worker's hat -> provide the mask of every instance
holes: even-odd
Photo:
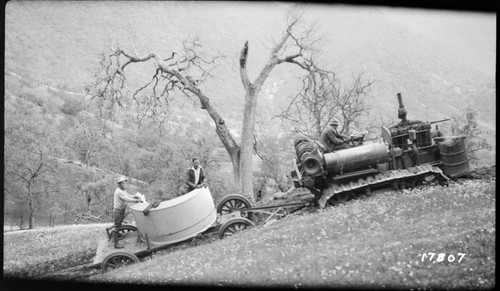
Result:
[[[116,182],[119,183],[123,182],[124,181],[128,181],[127,177],[123,176],[122,176],[118,178],[117,178]]]

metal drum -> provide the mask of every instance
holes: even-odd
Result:
[[[443,164],[443,172],[447,175],[453,178],[461,176],[466,174],[470,172],[469,161],[465,144],[465,137],[454,137],[445,139],[439,143],[439,150]]]
[[[190,238],[206,230],[213,225],[217,218],[216,210],[214,204],[209,188],[200,188],[192,191],[182,196],[166,201],[162,201],[158,207],[150,209],[149,213],[146,216],[142,211],[150,204],[146,203],[139,203],[130,206],[138,229],[140,233],[147,236],[150,243],[163,244],[168,244],[182,241]]]

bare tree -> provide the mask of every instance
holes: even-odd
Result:
[[[253,186],[252,156],[254,149],[255,113],[257,99],[262,88],[269,75],[276,66],[287,63],[295,65],[306,71],[310,71],[316,68],[313,57],[317,51],[313,45],[320,40],[314,37],[315,27],[313,26],[300,32],[298,28],[303,16],[294,12],[289,12],[287,16],[287,28],[281,39],[277,43],[272,50],[271,56],[253,83],[250,81],[247,72],[248,42],[245,43],[240,55],[240,72],[241,78],[245,92],[245,103],[243,121],[241,148],[241,172],[246,174],[242,178],[242,189],[245,194],[251,193]]]
[[[295,131],[313,139],[319,139],[321,133],[331,120],[338,119],[341,123],[341,133],[349,133],[353,128],[357,128],[360,123],[361,117],[369,112],[369,108],[364,100],[370,91],[370,87],[374,81],[364,80],[363,73],[359,73],[354,79],[352,85],[342,87],[341,81],[337,77],[335,73],[330,71],[320,70],[316,68],[311,70],[308,76],[302,80],[302,90],[296,95],[291,97],[291,100],[287,108],[278,116],[284,124],[292,126]]]
[[[24,122],[10,124],[5,130],[5,158],[4,160],[5,170],[4,174],[6,179],[12,179],[11,182],[18,181],[25,186],[21,194],[22,200],[26,201],[28,210],[29,229],[34,228],[34,221],[36,196],[46,192],[44,186],[43,176],[51,170],[51,164],[54,162],[51,156],[56,150],[55,141],[51,136],[50,131],[45,127],[33,122],[24,121]]]
[[[163,58],[158,54],[153,52],[142,58],[131,54],[118,47],[114,48],[112,53],[106,59],[101,62],[102,66],[101,76],[97,77],[94,83],[88,87],[88,91],[99,104],[104,108],[103,112],[110,112],[115,105],[123,106],[126,89],[130,89],[129,83],[126,78],[125,69],[132,64],[145,63],[150,61],[154,63],[155,71],[150,81],[138,88],[129,90],[133,101],[138,108],[138,120],[157,115],[161,113],[162,105],[168,105],[169,99],[178,91],[190,99],[196,96],[203,107],[214,121],[216,128],[216,132],[231,157],[235,174],[238,174],[236,181],[239,177],[239,147],[228,129],[224,120],[199,86],[202,81],[210,75],[210,71],[204,67],[216,63],[216,58],[207,61],[201,57],[200,46],[197,40],[190,42],[184,42],[183,52],[172,52],[170,58]]]
[[[48,209],[49,217],[49,227],[54,227],[55,225],[55,220],[57,216],[62,214],[64,213],[64,209],[63,211],[58,203],[59,202],[54,202],[52,206]]]
[[[97,180],[97,178],[93,178],[98,181],[94,181],[86,182],[79,187],[85,198],[86,206],[86,211],[90,214],[92,213],[91,204],[93,198],[101,193],[105,192],[106,185],[103,184],[101,180]]]
[[[242,190],[242,194],[253,197],[253,176],[252,157],[254,149],[254,141],[255,117],[257,100],[263,85],[274,68],[279,65],[288,63],[297,66],[303,70],[310,70],[314,67],[313,56],[316,51],[314,46],[318,40],[313,37],[314,27],[302,30],[298,28],[303,15],[291,12],[287,16],[287,27],[280,40],[274,45],[269,59],[253,82],[249,78],[247,70],[249,47],[248,40],[244,45],[239,58],[241,80],[245,91],[245,101],[242,126],[242,135],[240,144],[237,143],[227,127],[225,120],[220,115],[200,86],[211,74],[211,68],[217,64],[218,58],[205,58],[202,52],[202,46],[197,39],[184,42],[182,51],[172,51],[169,58],[163,58],[156,52],[140,57],[117,46],[112,49],[112,53],[102,60],[102,71],[97,75],[94,83],[89,86],[88,93],[92,95],[94,99],[110,108],[115,105],[122,106],[127,93],[125,89],[131,89],[128,95],[132,101],[139,109],[138,119],[146,118],[160,114],[162,105],[168,105],[169,99],[175,92],[179,92],[191,99],[195,96],[214,122],[217,134],[228,153],[231,159],[236,186]],[[132,88],[124,70],[135,64],[153,62],[154,72],[150,79],[137,88]],[[111,111],[106,109],[105,113]]]

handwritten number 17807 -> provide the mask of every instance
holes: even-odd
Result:
[[[437,262],[442,262],[447,261],[451,263],[456,261],[459,263],[462,261],[466,254],[464,253],[458,253],[456,256],[452,254],[440,253],[431,252],[427,252],[422,254],[422,262],[425,262],[426,260],[430,262],[434,260]]]

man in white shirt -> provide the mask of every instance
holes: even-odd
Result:
[[[118,185],[114,193],[113,215],[114,221],[113,237],[114,243],[114,248],[123,248],[123,245],[119,244],[118,239],[118,231],[122,224],[125,217],[125,211],[128,204],[126,203],[137,203],[143,201],[140,197],[136,195],[135,196],[130,194],[125,190],[127,181],[126,177],[122,176],[117,179],[117,183]]]
[[[187,170],[186,174],[186,178],[184,183],[180,188],[180,195],[186,194],[187,193],[197,188],[200,188],[206,186],[205,176],[204,169],[200,166],[200,162],[199,158],[196,157],[192,159],[193,166]]]

